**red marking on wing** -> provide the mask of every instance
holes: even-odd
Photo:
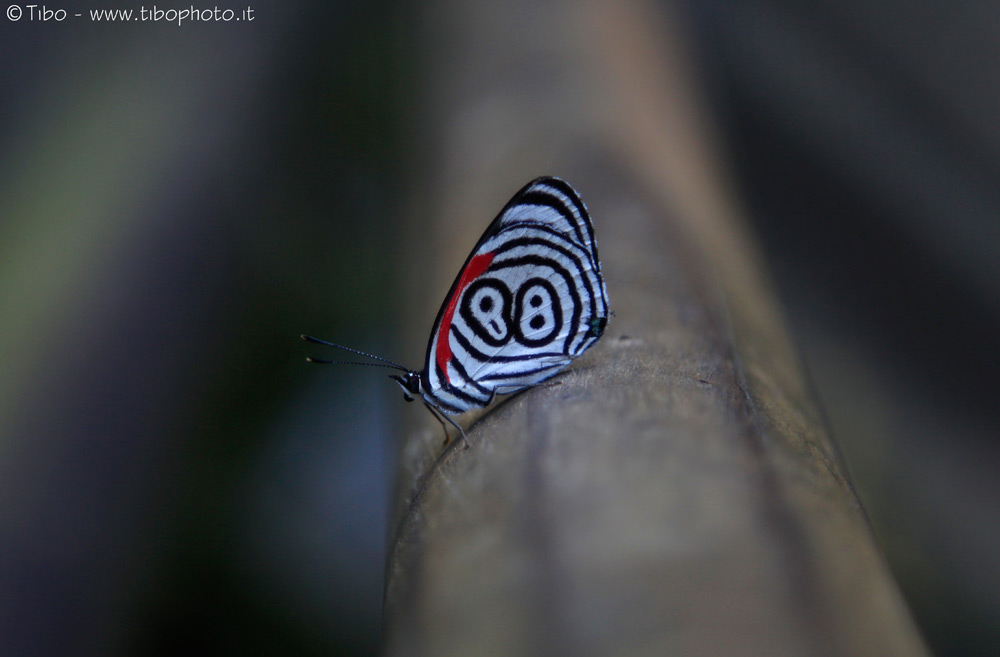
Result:
[[[438,328],[436,351],[436,362],[443,372],[446,380],[450,383],[447,366],[452,357],[450,345],[450,328],[459,298],[464,289],[487,269],[494,257],[495,253],[486,253],[477,255],[470,260],[462,273],[461,277],[450,298]]]

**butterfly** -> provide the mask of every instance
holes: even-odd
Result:
[[[406,402],[419,398],[444,428],[448,443],[447,420],[466,438],[463,428],[448,416],[490,405],[498,394],[511,394],[539,384],[557,374],[596,342],[603,333],[611,313],[591,218],[579,195],[568,183],[556,177],[540,177],[528,183],[510,199],[475,245],[446,296],[432,328],[423,370],[415,371],[387,359],[303,334],[303,340],[348,351],[380,362],[330,361],[309,357],[310,362],[371,365],[397,369],[403,373],[389,376],[401,386]]]

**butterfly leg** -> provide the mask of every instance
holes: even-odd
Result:
[[[438,421],[441,425],[445,434],[444,446],[450,442],[450,437],[446,426],[443,421],[446,420],[459,431],[465,443],[467,449],[471,444],[465,432],[461,426],[449,417],[439,411],[429,403],[425,401],[424,405]]]
[[[438,422],[441,425],[445,435],[444,444],[445,445],[449,444],[450,438],[447,429],[447,427],[434,407],[425,401],[424,404],[427,409]]]
[[[467,435],[462,427],[456,422],[446,415],[442,416],[450,423],[459,430],[461,436],[465,444],[465,448],[463,449],[467,449],[472,445]]]

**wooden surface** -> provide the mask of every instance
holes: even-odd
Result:
[[[474,447],[453,446],[439,456],[440,430],[433,422],[409,436],[402,449],[399,491],[387,573],[386,652],[390,655],[926,655],[827,435],[782,323],[758,254],[729,199],[701,119],[671,19],[640,2],[518,3],[471,8],[462,2],[428,3],[419,24],[432,56],[424,64],[430,95],[422,99],[423,131],[436,137],[422,181],[430,228],[412,239],[448,248],[431,266],[432,292],[443,294],[465,254],[508,195],[537,174],[565,176],[580,192],[592,212],[614,316],[603,339],[552,384],[514,396],[483,415],[469,432]],[[415,295],[413,322],[424,321],[432,298]]]

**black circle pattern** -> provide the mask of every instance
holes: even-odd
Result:
[[[458,313],[476,337],[492,347],[502,347],[512,338],[525,346],[534,348],[548,346],[558,337],[563,326],[563,311],[560,298],[554,285],[544,278],[536,277],[526,279],[513,294],[504,280],[491,277],[481,277],[469,285],[463,294]]]
[[[495,278],[481,277],[469,285],[464,294],[459,309],[460,315],[476,336],[489,346],[501,347],[511,339],[510,323],[512,295],[506,284]]]
[[[563,324],[563,314],[560,300],[554,285],[544,278],[536,277],[527,280],[520,286],[515,295],[513,326],[514,335],[518,342],[530,347],[539,347],[548,345],[558,336]]]

